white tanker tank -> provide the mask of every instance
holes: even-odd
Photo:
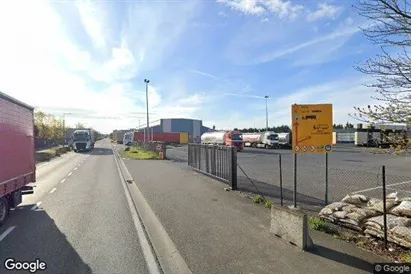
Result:
[[[233,146],[237,148],[237,151],[242,151],[243,149],[243,144],[242,133],[237,131],[216,131],[214,132],[205,132],[201,137],[201,143],[204,144],[222,145],[227,146]]]

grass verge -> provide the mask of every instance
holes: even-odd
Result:
[[[60,147],[62,148],[51,149],[40,151],[35,153],[36,163],[38,163],[48,161],[49,161],[53,158],[61,155],[70,151],[70,148],[66,147]]]
[[[144,151],[143,149],[136,147],[129,147],[127,148],[121,152],[122,156],[128,158],[138,160],[154,160],[159,159],[158,155],[156,153],[148,151]]]

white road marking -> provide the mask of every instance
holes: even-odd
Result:
[[[57,188],[53,188],[49,193],[51,194],[56,191]]]
[[[37,210],[42,203],[43,202],[39,202],[30,209],[32,210]]]
[[[0,242],[10,233],[12,233],[10,232],[16,228],[16,226],[12,226],[10,227],[0,235]]]
[[[64,183],[66,180],[67,179],[62,179],[60,183]]]
[[[72,172],[70,172],[67,176],[69,177],[70,176],[74,173]]]
[[[356,194],[369,191],[374,190],[380,189],[383,187],[381,186],[377,186],[379,187],[370,188],[362,190],[356,192],[352,192],[352,194]],[[386,185],[386,189],[388,187],[400,185],[411,183],[411,179],[410,181],[406,181],[398,183],[397,183]]]
[[[386,187],[386,189],[392,190],[396,191],[403,192],[410,194],[411,192],[409,191],[407,191],[399,189],[392,188]]]
[[[75,171],[79,168],[77,167],[73,169],[75,170],[73,171]]]
[[[126,199],[128,203],[133,221],[137,232],[141,248],[148,268],[148,272],[151,274],[160,274],[160,272],[147,238],[135,207],[134,206],[131,196],[125,184],[119,165],[119,163],[115,160],[119,174],[122,185],[126,195]]]
[[[44,166],[50,164],[50,162],[47,162],[42,165]]]

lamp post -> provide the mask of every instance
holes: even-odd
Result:
[[[268,131],[268,100],[269,96],[265,95],[264,97],[266,100],[266,131]]]
[[[63,145],[62,143],[63,147],[64,147],[66,139],[66,135],[65,124],[65,115],[69,115],[73,113],[63,113],[63,143],[62,141]]]
[[[148,84],[151,82],[147,79],[144,79],[144,81],[146,85],[146,100],[147,116],[147,132],[146,136],[147,141],[150,140],[149,135],[149,113],[148,96]]]

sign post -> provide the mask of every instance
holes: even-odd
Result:
[[[318,153],[329,153],[332,149],[333,137],[332,139],[333,131],[333,117],[332,104],[309,104],[299,105],[295,104],[291,106],[292,118],[292,148],[294,155],[294,207],[297,206],[297,154]],[[326,185],[325,201],[328,202],[328,158],[327,154],[325,159],[326,163],[326,179],[325,177]]]

